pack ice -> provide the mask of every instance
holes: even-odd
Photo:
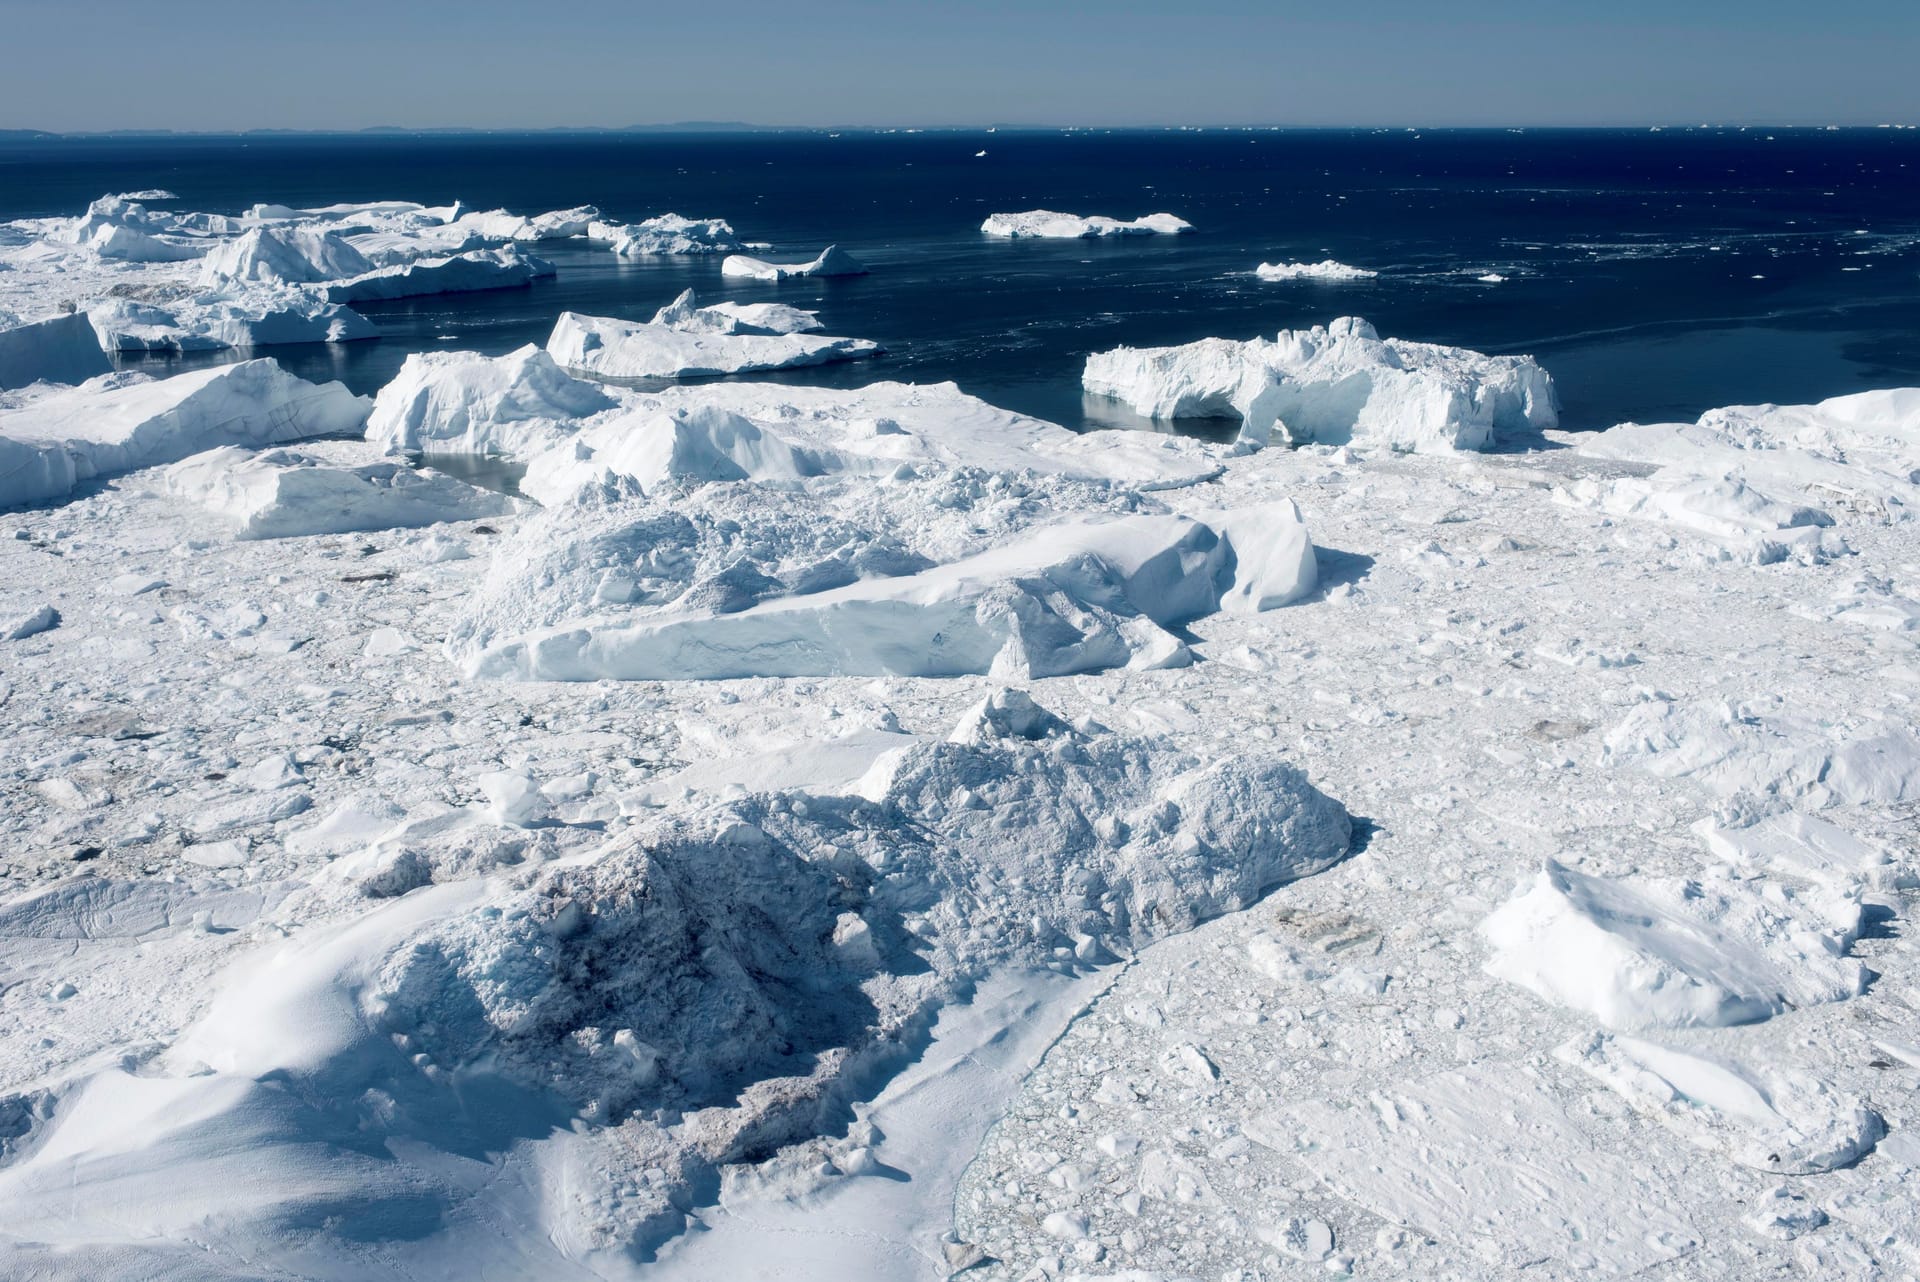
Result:
[[[1240,421],[1240,441],[1257,445],[1273,440],[1335,444],[1364,441],[1396,450],[1419,452],[1488,448],[1498,436],[1521,440],[1557,424],[1558,400],[1550,377],[1529,357],[1489,357],[1464,349],[1381,338],[1369,323],[1349,316],[1308,330],[1283,330],[1272,340],[1205,339],[1175,348],[1122,348],[1089,356],[1082,379],[1086,392],[1119,400],[1140,414],[1156,419],[1226,417]]]

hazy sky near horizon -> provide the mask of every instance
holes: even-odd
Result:
[[[320,3],[116,0],[0,0],[0,127],[44,130],[608,126],[693,120],[733,120],[780,125],[1090,124],[1419,124],[1872,123],[1920,121],[1920,0],[1453,0],[1362,0],[1343,4],[1266,0],[1187,0],[1179,5],[1112,0],[993,0],[916,4],[908,0],[738,0],[710,6],[580,1],[548,7],[519,0],[324,0]]]

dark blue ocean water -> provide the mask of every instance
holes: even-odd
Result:
[[[688,285],[708,296],[818,306],[831,331],[883,341],[885,360],[794,375],[795,381],[950,380],[991,401],[1074,425],[1123,421],[1109,406],[1082,401],[1077,378],[1085,354],[1120,344],[1166,344],[1212,335],[1244,337],[1357,313],[1395,336],[1537,355],[1561,382],[1568,427],[1686,417],[1725,402],[1810,400],[1869,387],[1920,383],[1920,131],[1696,130],[1657,131],[932,132],[907,134],[523,135],[69,139],[0,142],[0,218],[76,213],[105,191],[167,187],[185,208],[235,212],[258,200],[303,205],[392,197],[532,212],[590,202],[618,221],[668,212],[729,218],[741,235],[800,255],[837,241],[872,266],[867,278],[767,285],[720,280],[717,258],[625,261],[581,241],[540,247],[561,275],[529,289],[364,306],[386,336],[379,343],[272,350],[289,367],[372,391],[414,350],[459,347],[498,353],[544,337],[561,309],[643,318]],[[991,242],[976,231],[986,213],[1040,207],[1127,217],[1165,209],[1193,221],[1197,235],[1108,242]],[[1258,261],[1330,257],[1383,273],[1359,285],[1263,284],[1249,274]],[[1471,278],[1491,271],[1511,278],[1491,287]]]

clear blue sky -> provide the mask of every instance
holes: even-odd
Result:
[[[612,125],[698,119],[780,124],[1412,124],[1867,123],[1920,121],[1920,0],[1323,0],[1190,0],[1152,5],[1131,0],[971,0],[726,0],[673,4],[519,0],[253,0],[0,0],[0,127],[81,130],[126,127],[194,129]]]

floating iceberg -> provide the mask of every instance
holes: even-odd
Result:
[[[1274,340],[1205,339],[1178,347],[1117,349],[1089,356],[1082,379],[1086,392],[1119,400],[1152,418],[1229,417],[1241,420],[1240,441],[1263,445],[1275,436],[1292,444],[1367,442],[1402,451],[1486,449],[1500,433],[1528,436],[1557,424],[1557,397],[1550,376],[1529,357],[1485,355],[1465,349],[1380,338],[1372,326],[1357,318],[1341,318],[1324,327],[1280,332]]]
[[[85,314],[100,347],[110,351],[205,351],[309,343],[334,343],[369,340],[380,336],[370,320],[342,304],[326,302],[297,287],[248,291],[232,295],[215,291],[161,304],[116,297],[90,304]]]
[[[1007,238],[1086,239],[1163,234],[1181,234],[1193,231],[1192,224],[1169,213],[1150,214],[1129,222],[1103,216],[1083,216],[1044,210],[992,214],[981,224],[981,231],[986,235]]]
[[[558,318],[546,349],[558,364],[571,371],[602,379],[639,379],[713,376],[814,365],[880,355],[882,348],[868,340],[790,333],[754,333],[735,321],[735,328],[719,328],[726,323],[689,308],[674,319],[644,323],[565,312]],[[660,315],[672,315],[672,305]]]
[[[326,286],[323,293],[333,302],[346,303],[520,287],[556,273],[553,264],[522,252],[514,245],[499,249],[473,251],[445,258],[428,258],[381,268]]]
[[[379,391],[366,425],[366,438],[390,453],[435,453],[523,456],[572,434],[576,420],[613,408],[616,402],[599,388],[567,375],[546,352],[530,344],[504,356],[491,358],[468,352],[410,354],[398,375]]]
[[[84,314],[67,314],[0,330],[0,390],[20,388],[38,382],[78,384],[112,369]]]
[[[209,251],[202,264],[201,283],[209,287],[221,287],[243,282],[277,285],[328,282],[365,275],[376,270],[376,265],[351,245],[339,231],[315,226],[259,226]]]
[[[1192,661],[1186,645],[1166,629],[1219,610],[1224,599],[1238,598],[1250,608],[1272,608],[1312,590],[1315,560],[1297,508],[1284,502],[1247,519],[1239,532],[1185,516],[1136,516],[1107,521],[1079,520],[1042,527],[973,557],[906,576],[866,579],[829,591],[777,598],[731,614],[691,613],[576,621],[521,636],[494,638],[462,656],[471,676],[530,680],[721,679],[750,676],[949,676],[970,672],[1022,680],[1116,667],[1176,667]]]
[[[722,262],[722,276],[756,279],[775,282],[791,278],[821,276],[850,276],[867,274],[868,269],[850,254],[834,245],[826,248],[813,260],[800,264],[778,264],[742,254],[732,254]]]
[[[1256,269],[1256,274],[1261,280],[1275,282],[1301,280],[1347,281],[1376,278],[1378,271],[1359,268],[1328,259],[1315,263],[1260,263]]]
[[[0,411],[0,507],[62,498],[84,481],[175,461],[220,445],[269,445],[310,437],[358,432],[372,404],[337,382],[313,385],[286,372],[273,360],[261,359],[184,373],[162,380],[133,381],[117,387],[84,386],[44,397],[16,410]]]
[[[592,240],[611,242],[615,254],[621,256],[687,255],[721,252],[734,253],[743,247],[730,224],[720,219],[689,219],[669,213],[632,224],[617,224],[594,221],[585,233]]]
[[[781,335],[816,332],[824,328],[816,312],[774,303],[741,304],[728,301],[703,305],[693,290],[689,289],[655,313],[652,324],[667,326],[690,333],[710,333],[734,335]]]
[[[257,452],[229,445],[196,455],[168,467],[161,482],[168,494],[201,505],[230,523],[238,539],[264,539],[413,527],[498,516],[515,510],[515,500],[444,475],[385,460],[362,466],[342,466],[301,451],[282,448]]]

